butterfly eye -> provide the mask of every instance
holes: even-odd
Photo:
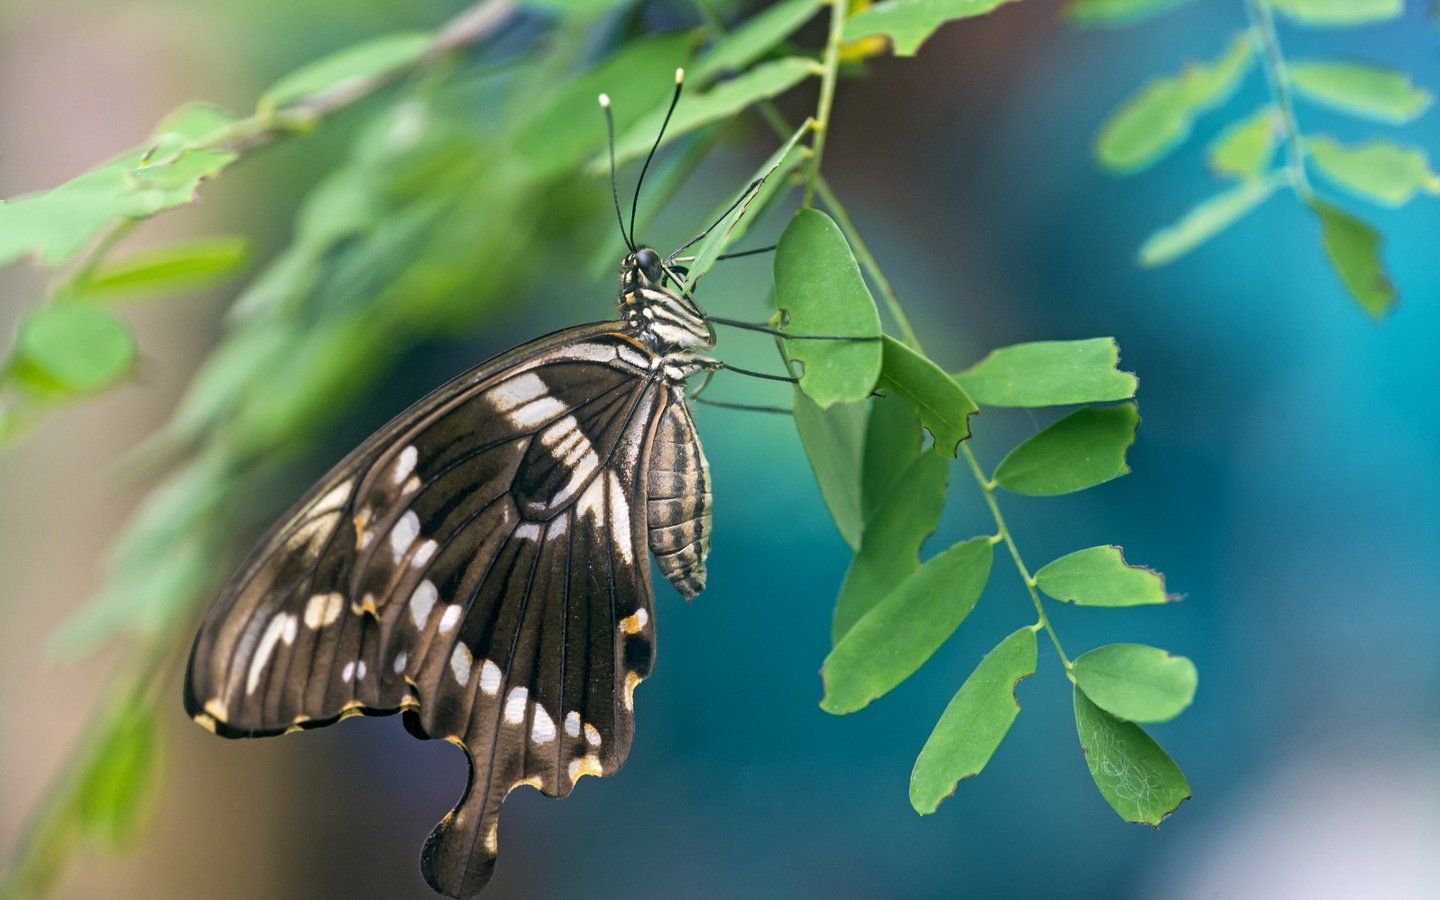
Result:
[[[635,263],[648,280],[652,282],[659,282],[662,276],[661,260],[657,252],[647,247],[639,249],[635,255]]]

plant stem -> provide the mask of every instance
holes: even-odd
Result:
[[[133,231],[140,223],[140,219],[122,218],[114,222],[83,256],[71,274],[56,286],[51,292],[54,297],[64,296],[88,280],[113,248]]]
[[[830,118],[838,75],[840,48],[843,37],[846,14],[846,0],[829,0],[831,9],[830,26],[825,49],[824,66],[814,127],[816,133],[812,146],[812,153],[803,204],[806,208],[812,206],[820,177],[820,169],[826,138],[830,125]]]
[[[995,497],[995,485],[985,474],[968,443],[962,443],[960,449],[963,457],[969,466],[982,493],[996,525],[998,533],[1010,552],[1013,562],[1027,589],[1038,616],[1037,622],[1047,633],[1068,675],[1072,668],[1072,663],[1065,653],[1036,588],[1036,583],[1023,560]]]
[[[1291,186],[1301,198],[1308,201],[1314,194],[1306,172],[1303,139],[1299,129],[1284,59],[1275,27],[1273,15],[1268,6],[1259,0],[1245,0],[1246,9],[1252,23],[1253,35],[1261,50],[1263,66],[1268,86],[1280,114],[1282,132],[1286,149],[1286,166]]]
[[[1008,548],[1017,571],[1026,587],[1038,616],[1037,622],[1046,631],[1069,676],[1072,666],[1051,623],[1033,577],[1025,564],[995,496],[995,485],[986,475],[970,447],[969,442],[960,444],[960,452],[970,469],[990,511],[1000,537]],[[816,177],[817,190],[851,244],[857,259],[875,281],[902,330],[906,344],[917,351],[923,353],[920,340],[891,285],[839,200],[822,177]]]
[[[881,269],[875,257],[861,236],[845,208],[823,175],[816,174],[814,186],[822,201],[830,210],[846,236],[859,263],[869,273],[899,329],[906,344],[916,350],[920,349],[918,335],[890,282]],[[794,132],[771,101],[764,101],[759,107],[762,116],[779,136],[787,137]]]
[[[849,238],[857,260],[869,273],[897,324],[907,345],[918,351],[920,347],[918,335],[891,284],[856,228],[847,211],[822,175],[817,179],[816,186],[821,198]]]

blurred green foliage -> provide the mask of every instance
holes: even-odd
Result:
[[[1433,105],[1433,92],[1416,85],[1408,73],[1371,62],[1330,59],[1291,59],[1282,52],[1276,15],[1302,27],[1340,29],[1394,21],[1403,13],[1403,0],[1236,0],[1237,14],[1248,16],[1249,24],[1212,63],[1189,64],[1180,75],[1153,79],[1111,114],[1095,137],[1095,157],[1102,167],[1116,174],[1131,174],[1152,166],[1187,139],[1196,118],[1226,102],[1258,59],[1272,102],[1232,123],[1208,149],[1211,173],[1232,185],[1199,202],[1172,224],[1157,229],[1141,243],[1136,260],[1144,267],[1160,266],[1180,258],[1246,217],[1281,188],[1287,188],[1320,220],[1323,246],[1335,271],[1357,304],[1373,317],[1383,316],[1398,299],[1381,256],[1382,235],[1373,226],[1318,194],[1309,177],[1311,167],[1337,187],[1363,199],[1390,207],[1405,205],[1419,194],[1440,194],[1440,179],[1423,150],[1386,138],[1346,146],[1328,136],[1302,131],[1295,101],[1302,100],[1358,118],[1390,124],[1409,123]],[[1172,0],[1067,0],[1067,17],[1080,26],[1115,26],[1154,16],[1175,5]]]
[[[687,291],[758,218],[817,195],[829,213],[805,205],[792,215],[774,259],[780,359],[798,378],[793,410],[798,432],[840,533],[857,553],[838,594],[822,707],[837,714],[859,710],[913,674],[965,619],[988,585],[996,546],[1004,543],[1037,617],[1006,639],[959,689],[916,762],[911,803],[924,814],[989,759],[1018,713],[1012,685],[1035,670],[1035,634],[1047,633],[1068,679],[1106,685],[1093,705],[1076,689],[1077,727],[1101,792],[1121,816],[1156,823],[1190,793],[1178,767],[1123,712],[1177,711],[1176,658],[1127,657],[1119,667],[1069,661],[998,503],[997,488],[1037,495],[1084,489],[1123,474],[1136,425],[1135,377],[1121,371],[1111,338],[1005,347],[953,378],[927,356],[887,278],[819,169],[830,103],[796,129],[768,101],[819,78],[821,98],[832,98],[841,64],[893,47],[907,56],[945,22],[991,11],[992,0],[905,0],[831,5],[827,46],[804,52],[786,42],[823,8],[819,0],[786,0],[730,30],[704,5],[687,28],[650,35],[632,3],[609,0],[574,3],[486,0],[433,31],[357,36],[358,43],[280,77],[245,115],[191,103],[165,119],[146,143],[56,189],[0,205],[0,263],[28,255],[42,266],[71,268],[27,315],[0,382],[0,432],[12,439],[55,406],[88,396],[127,377],[137,352],[132,334],[106,303],[180,293],[237,273],[250,255],[244,238],[201,238],[112,261],[115,245],[145,218],[193,201],[206,182],[263,145],[325,128],[344,110],[357,116],[345,160],[314,184],[300,205],[289,242],[265,262],[233,301],[224,335],[142,457],[166,470],[114,545],[104,590],[56,636],[56,649],[71,658],[125,634],[137,664],[57,784],[6,875],[6,897],[43,894],[75,852],[131,835],[156,772],[158,736],[151,691],[157,666],[188,644],[190,626],[226,572],[215,562],[232,555],[236,516],[262,479],[291,462],[416,345],[495,315],[535,277],[534,260],[587,254],[612,225],[599,178],[607,166],[595,95],[611,97],[621,163],[649,152],[682,65],[691,75],[663,142],[683,149],[662,155],[646,216],[700,165],[732,123],[752,113],[775,133],[775,150],[693,248]],[[1072,554],[1041,570],[1060,599],[1091,606],[1160,602],[1135,584],[1159,575],[1125,565],[1117,550],[1098,559]],[[982,406],[1082,406],[1022,444],[988,475],[967,445],[971,415]],[[921,560],[921,546],[937,525],[957,454],[980,488],[996,528]],[[1212,103],[1249,59],[1249,44],[1175,88],[1192,105]],[[1153,794],[1137,807],[1114,773],[1140,772]],[[877,292],[897,335],[883,335]]]

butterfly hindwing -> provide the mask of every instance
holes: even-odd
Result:
[[[651,351],[611,325],[574,328],[517,349],[452,381],[398,417],[333,470],[268,534],[223,593],[198,634],[187,678],[186,706],[193,717],[227,736],[263,735],[322,724],[349,713],[407,711],[407,725],[420,736],[448,739],[464,748],[473,768],[466,796],[434,831],[421,858],[427,881],[450,896],[470,896],[483,886],[493,866],[498,811],[506,792],[523,783],[563,796],[581,776],[609,774],[626,759],[633,731],[631,692],[650,671],[654,642],[646,535],[654,542],[655,511],[646,504],[652,443],[683,406],[675,389],[653,374]]]

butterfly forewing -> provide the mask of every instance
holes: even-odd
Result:
[[[709,494],[700,447],[680,447],[694,434],[677,385],[661,376],[656,354],[615,323],[571,329],[526,345],[461,376],[402,414],[338,465],[266,537],[227,587],[196,637],[187,679],[186,709],[200,722],[227,736],[263,735],[322,724],[349,713],[407,711],[407,725],[422,737],[449,739],[465,748],[473,769],[466,795],[431,835],[421,858],[427,881],[450,896],[470,896],[484,886],[493,867],[499,806],[510,789],[524,783],[563,796],[581,776],[612,773],[624,760],[631,742],[633,686],[650,673],[654,648],[647,543],[658,551],[656,528],[665,529],[682,565],[664,568],[687,598],[703,587],[703,553],[708,540]],[[657,458],[674,479],[704,485],[704,501],[647,505],[658,477]]]

